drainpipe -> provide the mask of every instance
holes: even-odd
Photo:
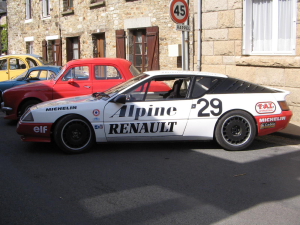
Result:
[[[201,50],[201,46],[202,40],[201,36],[202,20],[202,0],[198,0],[198,54],[197,67],[198,71],[201,71],[201,55],[202,57]]]
[[[183,54],[185,55],[185,59],[183,63],[184,63],[184,70],[189,70],[189,32],[183,32],[184,45]],[[189,17],[186,22],[185,21],[184,25],[189,25]],[[186,1],[189,7],[189,0],[186,0]]]

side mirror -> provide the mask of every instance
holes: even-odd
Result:
[[[68,84],[72,84],[71,85],[75,83],[75,80],[72,78],[68,80]]]
[[[125,104],[126,102],[126,95],[122,94],[120,95],[119,95],[115,98],[114,98],[113,102],[118,103]]]

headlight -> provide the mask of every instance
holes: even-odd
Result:
[[[30,110],[26,111],[23,115],[22,114],[21,121],[34,121],[32,114]]]

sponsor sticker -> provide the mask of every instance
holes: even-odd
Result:
[[[46,133],[47,129],[47,126],[35,126],[33,129],[35,133]]]
[[[94,125],[94,128],[97,129],[103,129],[103,125]]]
[[[278,121],[282,121],[286,120],[286,117],[284,116],[280,117],[276,117],[264,118],[259,119],[260,124],[261,123],[274,122]]]
[[[94,109],[93,112],[94,117],[95,116],[99,116],[100,114],[100,110],[98,109]]]
[[[276,126],[276,122],[270,122],[268,123],[262,123],[260,127],[260,129],[274,128]]]
[[[46,111],[55,111],[70,110],[76,110],[77,108],[77,106],[66,106],[62,107],[56,107],[46,108],[45,112]]]
[[[276,109],[276,105],[272,102],[260,102],[256,104],[255,108],[257,113],[261,114],[270,113],[276,112],[275,111]]]

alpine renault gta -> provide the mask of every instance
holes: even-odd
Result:
[[[23,141],[44,142],[54,141],[65,153],[78,153],[88,150],[96,142],[137,141],[166,141],[189,140],[216,140],[219,145],[227,150],[242,150],[247,148],[253,141],[255,137],[272,133],[285,128],[293,115],[289,108],[285,99],[289,92],[284,90],[269,88],[238,79],[215,73],[184,71],[149,71],[141,74],[104,92],[97,92],[93,94],[44,102],[33,106],[25,112],[18,123],[17,131]]]

